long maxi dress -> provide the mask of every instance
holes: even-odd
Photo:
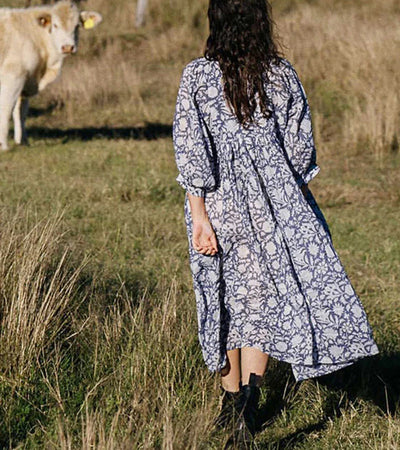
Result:
[[[192,244],[192,219],[186,195],[185,216],[189,241],[190,266],[193,277],[198,317],[198,334],[205,362],[211,371],[219,371],[226,365],[226,350],[247,347],[255,347],[275,358],[290,363],[297,381],[326,374],[351,364],[358,359],[378,353],[364,309],[333,246],[329,228],[311,192],[304,196],[300,187],[314,178],[320,169],[317,164],[309,108],[304,90],[295,70],[285,58],[272,65],[265,85],[271,111],[270,118],[265,118],[257,108],[255,123],[243,128],[228,106],[224,96],[222,75],[218,62],[199,58],[187,64],[183,72],[177,99],[173,128],[175,155],[179,174],[177,180],[185,190],[193,195],[204,197],[207,213],[217,236],[219,251],[215,256],[202,255],[194,250]]]

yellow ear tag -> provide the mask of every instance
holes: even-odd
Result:
[[[90,29],[94,28],[95,24],[94,20],[91,18],[89,18],[84,21],[84,25],[83,23],[85,29]]]

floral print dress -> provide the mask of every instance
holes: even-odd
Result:
[[[270,102],[271,117],[265,118],[257,108],[255,123],[243,128],[226,103],[223,90],[222,75],[218,62],[199,57],[187,65],[182,74],[173,126],[174,148],[179,175],[177,180],[187,192],[204,198],[207,212],[218,241],[219,251],[215,256],[202,255],[194,250],[191,242],[192,224],[189,204],[186,196],[185,215],[189,241],[190,263],[197,305],[199,338],[205,362],[211,371],[220,371],[226,363],[226,350],[245,347],[255,347],[275,358],[290,363],[296,380],[319,376],[342,368],[360,358],[378,353],[365,312],[349,280],[333,246],[328,226],[310,191],[305,197],[300,188],[317,175],[320,169],[317,164],[309,109],[304,90],[292,65],[284,58],[272,66],[266,84],[266,92]]]

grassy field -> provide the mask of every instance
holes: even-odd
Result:
[[[0,153],[0,448],[39,449],[223,449],[225,434],[216,432],[211,425],[218,409],[218,378],[208,373],[198,347],[194,298],[187,258],[187,241],[183,221],[183,192],[175,181],[176,171],[170,132],[176,92],[183,64],[200,54],[206,34],[206,1],[152,0],[146,26],[138,31],[133,28],[135,3],[126,1],[89,0],[83,6],[102,12],[106,21],[97,29],[82,35],[80,53],[66,61],[61,79],[33,101],[28,126],[31,146]],[[295,384],[288,365],[272,361],[262,389],[260,428],[256,441],[259,449],[400,449],[400,335],[399,288],[400,159],[398,142],[400,119],[400,66],[397,55],[400,42],[400,10],[396,1],[274,0],[273,7],[283,48],[303,79],[311,104],[321,172],[311,186],[331,228],[334,244],[369,315],[381,354],[332,376]]]

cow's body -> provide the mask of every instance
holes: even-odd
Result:
[[[76,52],[78,41],[78,28],[81,23],[85,24],[85,28],[91,28],[101,21],[101,16],[93,12],[80,12],[75,4],[68,1],[61,1],[52,6],[37,7],[22,9],[0,8],[0,145],[3,150],[8,149],[7,140],[9,120],[12,112],[14,121],[14,139],[17,144],[26,143],[26,135],[24,123],[28,107],[28,97],[36,94],[57,78],[60,72],[64,57],[68,54]]]

